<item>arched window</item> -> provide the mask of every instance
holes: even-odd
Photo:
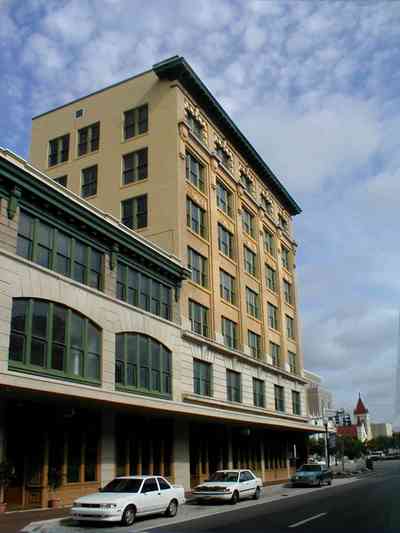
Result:
[[[64,377],[71,379],[95,382],[100,382],[101,342],[101,330],[89,319],[64,305],[40,299],[26,298],[13,299],[9,361],[11,367],[30,371]]]
[[[116,360],[115,379],[117,387],[122,387],[134,390],[138,392],[144,392],[171,397],[171,352],[163,345],[156,340],[146,335],[135,333],[121,333],[116,335]]]

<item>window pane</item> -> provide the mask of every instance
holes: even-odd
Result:
[[[47,343],[41,340],[36,339],[32,339],[31,346],[31,364],[39,366],[45,366],[45,362],[47,349]]]
[[[87,378],[95,379],[99,379],[100,375],[100,371],[99,356],[95,353],[88,352],[87,356],[86,375]]]
[[[47,336],[47,328],[48,318],[49,304],[45,302],[35,301],[33,305],[32,330],[32,335],[45,339]]]
[[[65,353],[65,348],[64,346],[53,343],[51,353],[51,368],[55,370],[63,371],[64,369]]]
[[[77,314],[72,311],[71,322],[71,345],[75,347],[81,348],[83,347],[84,325],[84,319]]]
[[[64,344],[65,342],[65,334],[67,315],[67,311],[65,307],[58,305],[54,305],[53,322],[53,341]]]
[[[80,349],[71,348],[70,353],[70,360],[71,368],[70,370],[74,375],[81,376],[83,375],[83,353]]]
[[[98,328],[91,322],[89,320],[88,324],[87,339],[88,337],[87,343],[88,341],[88,351],[96,354],[100,354],[100,342],[101,344],[100,332]]]
[[[11,333],[10,340],[9,359],[15,361],[23,362],[25,354],[25,336],[17,333]]]

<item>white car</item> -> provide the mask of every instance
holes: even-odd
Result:
[[[113,480],[97,493],[92,494],[78,498],[72,505],[71,516],[76,521],[88,521],[119,522],[126,527],[132,525],[136,516],[163,513],[167,516],[174,517],[177,513],[179,504],[185,503],[184,488],[180,486],[172,486],[163,476],[131,476],[127,477],[118,477]]]
[[[261,479],[256,477],[249,469],[241,470],[233,470],[220,470],[214,473],[209,480],[195,487],[192,493],[193,497],[197,500],[204,500],[219,499],[229,501],[235,505],[240,499],[249,498],[258,499],[261,494],[263,484]]]

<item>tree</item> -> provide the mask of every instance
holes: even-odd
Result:
[[[356,438],[351,437],[347,436],[338,436],[336,442],[336,450],[338,455],[341,456],[343,455],[348,457],[349,459],[353,459],[360,458],[366,451],[366,447],[361,441]]]
[[[319,456],[322,457],[325,455],[325,442],[323,438],[317,439],[319,440],[311,439],[310,437],[309,444],[309,453],[310,455],[314,455],[314,454]]]

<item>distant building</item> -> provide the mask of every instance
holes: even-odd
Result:
[[[382,437],[380,436],[387,437],[392,437],[393,435],[393,431],[392,424],[390,423],[373,423],[371,424],[372,436],[373,438]]]
[[[352,424],[352,419],[350,414],[346,410],[342,408],[342,409],[337,410],[334,416],[336,426],[342,426],[340,427],[347,426],[351,426]]]
[[[353,413],[353,421],[351,420],[351,416],[343,409],[336,412],[335,418],[337,426],[337,436],[344,436],[356,438],[362,442],[365,442],[373,438],[371,427],[370,417],[368,409],[365,406],[359,394],[359,398]]]
[[[308,382],[306,386],[306,395],[309,415],[313,418],[323,417],[327,412],[332,410],[333,406],[333,396],[327,389],[322,386],[322,378],[313,372],[308,371],[304,371],[304,376]]]

